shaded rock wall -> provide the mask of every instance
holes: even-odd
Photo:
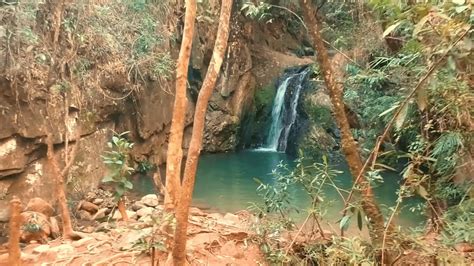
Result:
[[[165,163],[169,128],[174,97],[174,83],[172,79],[161,79],[148,72],[139,73],[130,78],[130,70],[120,64],[120,53],[107,55],[102,49],[101,45],[119,46],[120,36],[105,35],[97,36],[96,42],[87,42],[77,49],[78,61],[67,61],[71,42],[75,41],[62,28],[58,51],[46,46],[19,44],[13,48],[22,52],[24,65],[14,66],[8,53],[0,52],[0,204],[5,205],[12,195],[19,195],[25,202],[32,197],[41,197],[47,200],[54,200],[53,180],[46,158],[45,136],[49,132],[53,133],[54,145],[59,161],[63,164],[66,146],[70,147],[76,141],[75,136],[80,135],[79,150],[67,180],[69,192],[81,193],[98,185],[106,170],[100,157],[106,149],[106,143],[114,132],[130,131],[129,137],[135,144],[132,156],[135,162],[147,160],[158,165]],[[285,23],[277,20],[269,24],[256,23],[241,16],[236,8],[232,26],[229,47],[219,81],[211,100],[207,116],[203,150],[210,152],[220,152],[234,150],[239,145],[243,122],[255,112],[254,101],[254,92],[272,83],[287,67],[312,63],[311,59],[297,57],[287,52],[298,48],[298,36],[288,34]],[[198,22],[192,56],[184,148],[188,145],[191,131],[194,102],[211,57],[217,24],[205,20]],[[56,52],[63,56],[57,60],[64,60],[65,78],[73,85],[65,86],[58,82],[57,69],[52,58],[42,62],[44,54],[53,56]],[[166,50],[175,60],[179,47],[179,31],[177,29],[178,43],[166,42],[159,48]],[[75,78],[73,64],[90,60],[81,81]],[[40,38],[49,38],[48,32],[42,32],[43,26],[31,27]],[[0,39],[2,48],[7,47],[6,36],[1,34]],[[75,14],[73,9],[68,15]]]

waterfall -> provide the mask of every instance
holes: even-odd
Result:
[[[271,119],[272,119],[270,128],[266,143],[264,147],[265,150],[280,151],[285,151],[287,147],[287,143],[291,128],[295,123],[297,116],[297,110],[300,94],[303,86],[302,84],[311,68],[307,68],[300,72],[287,74],[277,88],[277,92],[273,103]],[[287,97],[289,97],[289,106],[284,105]]]

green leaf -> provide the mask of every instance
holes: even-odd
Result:
[[[265,185],[264,184],[260,179],[253,177],[255,178],[253,178],[255,182],[261,186],[261,185]]]
[[[429,194],[426,189],[422,186],[420,186],[422,185],[418,186],[417,191],[420,196],[427,200],[429,199]]]
[[[117,196],[119,197],[123,196],[126,190],[123,184],[122,183],[118,183],[120,184],[117,184],[116,189]]]
[[[340,222],[340,229],[344,231],[346,231],[347,230],[350,223],[350,220],[351,216],[349,215],[347,215],[343,217]]]
[[[102,182],[106,183],[107,182],[113,182],[114,180],[112,175],[109,175],[105,176],[102,180]]]
[[[130,181],[126,180],[124,183],[124,186],[125,188],[130,190],[133,189],[133,185]]]
[[[359,210],[357,214],[357,223],[359,230],[362,230],[363,225],[363,221],[361,211]]]
[[[452,0],[453,3],[457,5],[464,5],[465,4],[465,0]]]
[[[394,171],[398,171],[396,169],[387,165],[380,163],[375,163],[375,165],[380,167],[396,172]]]
[[[426,108],[428,104],[428,96],[427,89],[425,88],[421,88],[417,93],[417,99],[416,97],[417,104],[420,110],[420,111],[424,111]]]
[[[382,35],[383,39],[384,38],[387,36],[399,26],[403,21],[399,21],[394,24],[393,24],[386,28]]]
[[[468,10],[468,6],[467,5],[463,5],[461,6],[457,6],[455,9],[455,10],[457,13],[461,13],[464,12],[467,8]]]
[[[402,127],[406,119],[408,112],[408,104],[405,104],[402,108],[400,112],[397,116],[395,120],[395,126],[397,130],[400,130]]]
[[[392,112],[394,110],[399,107],[399,103],[397,101],[397,103],[393,105],[393,106],[379,114],[378,116],[381,117],[387,115],[387,114]]]
[[[119,140],[119,138],[115,136],[113,136],[112,139],[113,143],[117,144]]]
[[[125,131],[121,133],[117,136],[122,137],[127,134],[131,132],[129,131]]]

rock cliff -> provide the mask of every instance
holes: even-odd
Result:
[[[45,137],[50,132],[53,136],[55,149],[63,164],[66,150],[79,139],[79,149],[67,181],[69,191],[80,193],[98,185],[105,172],[101,157],[113,132],[129,131],[128,136],[135,144],[132,156],[136,163],[147,161],[157,165],[165,163],[169,127],[174,96],[174,63],[177,56],[182,25],[178,11],[174,7],[163,4],[120,4],[110,1],[95,1],[94,4],[80,5],[72,2],[62,9],[43,2],[26,5],[0,6],[0,14],[5,26],[0,26],[0,151],[0,207],[4,206],[14,193],[26,201],[34,196],[52,200],[54,186],[46,159]],[[271,23],[264,24],[255,22],[241,15],[238,7],[234,11],[229,47],[219,81],[209,106],[203,147],[206,152],[220,152],[235,150],[241,141],[245,120],[255,112],[254,96],[256,92],[274,85],[276,79],[287,67],[312,63],[311,59],[298,57],[290,52],[300,48],[301,34],[290,33],[286,21],[277,19]],[[209,14],[198,19],[189,75],[188,111],[184,149],[189,141],[194,103],[211,56],[217,26],[213,19],[219,9],[215,6]],[[61,14],[61,21],[51,14],[57,11]],[[60,25],[52,29],[47,25]]]

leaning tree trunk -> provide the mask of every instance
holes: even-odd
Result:
[[[47,141],[47,159],[55,178],[56,184],[56,194],[57,192],[59,206],[61,210],[61,216],[63,227],[63,238],[68,239],[74,240],[82,238],[78,234],[73,231],[72,223],[67,203],[67,199],[65,189],[64,180],[68,173],[70,168],[74,162],[75,156],[77,152],[80,133],[77,133],[76,138],[76,142],[69,157],[69,159],[66,163],[65,167],[61,170],[59,166],[54,153],[53,138],[51,133],[48,133],[46,143]],[[65,152],[68,153],[67,149]]]
[[[230,26],[229,28],[232,5],[233,0],[223,0],[221,6],[221,10],[217,35],[214,49],[211,61],[200,91],[198,97],[194,117],[194,121],[191,140],[186,161],[184,173],[182,189],[176,211],[176,217],[177,223],[175,233],[175,238],[173,250],[173,260],[175,266],[185,265],[188,217],[194,185],[199,156],[201,150],[206,113],[209,100],[216,83],[226,50],[229,34]]]
[[[300,0],[300,4],[303,9],[305,20],[309,29],[309,33],[316,51],[318,63],[331,99],[334,110],[334,114],[336,121],[341,133],[341,145],[353,178],[357,177],[363,168],[363,164],[358,151],[358,146],[354,140],[346,114],[344,109],[343,96],[343,86],[335,80],[334,70],[332,69],[327,50],[321,35],[321,25],[313,9],[309,0]],[[384,227],[384,218],[376,202],[371,190],[370,186],[366,180],[362,178],[357,181],[362,189],[362,207],[370,222],[370,235],[373,242],[377,245],[381,245],[383,241]]]
[[[166,210],[174,209],[177,203],[178,194],[181,186],[181,182],[180,178],[181,174],[182,158],[182,146],[186,112],[187,100],[186,90],[187,88],[187,77],[193,37],[197,6],[195,0],[186,0],[185,22],[182,41],[177,64],[177,72],[175,97],[172,120],[168,145],[166,169],[166,181],[165,206]]]

